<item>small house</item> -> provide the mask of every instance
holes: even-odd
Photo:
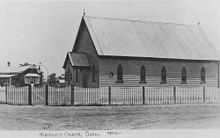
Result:
[[[3,67],[2,65],[0,68],[0,86],[24,86],[28,84],[34,83],[35,84],[42,84],[43,74],[42,74],[43,72],[35,66],[29,65],[27,66],[20,66],[16,67],[8,66]]]

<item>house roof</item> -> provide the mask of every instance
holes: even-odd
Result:
[[[0,66],[0,74],[18,74],[23,72],[27,70],[28,69],[32,69],[35,67],[31,66],[26,66],[16,67],[8,66],[10,67],[6,66]]]
[[[188,25],[156,22],[131,20],[119,19],[105,18],[85,16],[82,18],[84,19],[92,39],[97,52],[99,56],[118,56],[139,57],[162,58],[175,59],[198,60],[220,60],[219,55],[216,50],[208,40],[200,26],[194,25]],[[80,56],[76,56],[77,58]]]
[[[9,78],[14,76],[16,75],[12,75],[0,74],[0,78]]]
[[[64,68],[65,66],[68,58],[70,60],[71,66],[80,67],[87,67],[89,66],[89,62],[87,57],[86,54],[82,53],[80,53],[68,52],[63,66]]]

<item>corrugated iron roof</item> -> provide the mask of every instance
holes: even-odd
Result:
[[[0,74],[0,78],[9,78],[14,76],[16,75],[12,75]]]
[[[24,66],[16,67],[8,66],[10,67],[6,66],[0,66],[0,74],[14,74],[21,73],[27,70],[28,69],[32,69],[35,67],[31,66]]]
[[[85,66],[83,67],[88,67],[89,66],[89,62],[87,56],[85,54],[81,53],[68,52],[68,56],[70,60],[72,66],[76,66],[80,67],[78,66],[82,67]]]
[[[178,59],[201,60],[220,60],[219,55],[216,50],[209,42],[207,38],[202,30],[200,26],[194,25],[188,25],[168,23],[155,22],[118,19],[107,18],[93,17],[86,16],[82,18],[85,20],[85,21],[97,51],[98,55],[103,56],[118,56],[141,57],[161,58]]]

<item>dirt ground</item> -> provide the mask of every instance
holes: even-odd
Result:
[[[3,130],[71,130],[93,130],[126,129],[186,129],[201,129],[220,128],[220,104],[200,104],[158,105],[127,106],[18,106],[12,105],[0,104],[0,129]]]

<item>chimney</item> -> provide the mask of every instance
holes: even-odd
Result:
[[[8,68],[9,67],[10,67],[11,64],[9,60],[7,63]]]

